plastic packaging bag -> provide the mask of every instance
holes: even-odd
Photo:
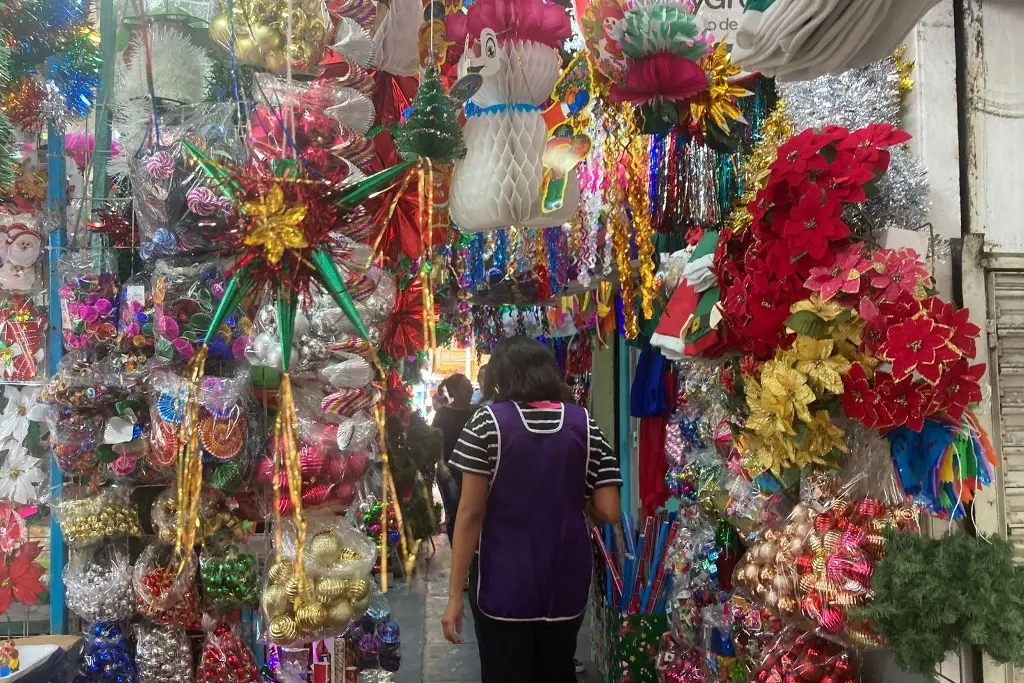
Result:
[[[130,627],[118,622],[95,622],[88,625],[85,632],[83,647],[76,674],[73,683],[103,683],[125,681],[131,682],[136,680],[135,656],[130,641]]]
[[[132,378],[114,374],[104,363],[98,350],[81,350],[68,353],[59,362],[56,373],[50,378],[43,393],[40,398],[41,402],[50,403],[78,409],[101,409],[112,405],[116,402],[125,398],[133,387]]]
[[[191,644],[185,629],[177,626],[166,626],[144,622],[136,626],[138,673],[138,683],[190,683],[195,680]]]
[[[65,496],[55,504],[55,514],[66,543],[70,548],[82,548],[106,539],[126,536],[137,537],[142,534],[137,507],[130,501],[130,491],[124,487],[110,487],[93,494],[87,490],[65,489]]]
[[[305,163],[321,174],[345,173],[347,178],[358,177],[359,169],[368,170],[375,158],[372,143],[364,135],[373,123],[375,111],[372,101],[367,94],[343,85],[340,79],[322,79],[309,83],[291,83],[269,74],[256,74],[256,81],[262,101],[255,106],[250,117],[250,142],[257,157],[266,162],[280,157],[282,149],[294,150]],[[294,128],[289,126],[286,134],[285,121],[295,120]]]
[[[67,253],[60,261],[61,286],[59,292],[61,302],[64,346],[66,351],[111,347],[115,342],[120,284],[117,278],[116,260],[112,250],[99,240],[90,249]]]
[[[198,676],[200,681],[217,681],[221,683],[263,683],[259,668],[251,651],[244,645],[237,629],[225,623],[218,623],[208,631],[200,658]]]
[[[269,564],[267,581],[262,600],[262,606],[267,622],[267,636],[274,644],[287,645],[313,641],[331,634],[341,633],[352,619],[364,613],[370,604],[371,596],[370,572],[376,560],[376,547],[367,537],[345,525],[344,520],[327,515],[310,515],[304,553],[306,592],[301,594],[298,578],[295,574],[296,554],[294,526],[286,524],[276,556]]]
[[[139,613],[154,623],[184,627],[188,629],[199,629],[201,617],[195,579],[196,562],[194,553],[190,553],[185,569],[179,573],[180,559],[174,551],[174,546],[155,542],[145,548],[136,562],[134,573],[134,586],[139,599]]]
[[[48,319],[44,308],[33,303],[32,299],[20,294],[13,294],[0,297],[0,342],[11,352],[3,355],[0,364],[0,379],[7,382],[27,382],[37,380],[46,375],[45,353]]]
[[[263,67],[274,73],[284,74],[290,68],[291,73],[317,74],[332,24],[323,0],[302,0],[290,6],[261,3],[251,0],[240,0],[234,4],[221,0],[214,5],[209,33],[213,41],[230,50],[231,24],[235,26],[234,56],[243,64]],[[291,41],[291,53],[286,52],[287,11],[293,11],[292,22],[294,34]],[[229,13],[233,7],[233,20]]]
[[[132,577],[132,568],[129,564],[127,553],[120,547],[108,543],[96,547],[72,551],[68,564],[63,571],[66,590],[65,601],[69,608],[76,614],[87,621],[128,621],[136,614],[137,606]]]
[[[244,533],[240,520],[229,511],[223,498],[209,488],[203,489],[199,512],[200,527],[197,542],[203,544],[228,543],[240,540]],[[175,487],[170,487],[163,490],[154,501],[151,512],[151,520],[159,541],[171,546],[177,541],[177,492]]]
[[[236,543],[222,545],[213,545],[203,548],[200,557],[200,580],[202,588],[202,604],[205,612],[221,613],[257,603],[262,582],[253,556],[244,552]]]
[[[141,242],[140,253],[145,260],[183,255],[197,255],[230,250],[238,244],[241,235],[230,230],[231,203],[222,194],[215,182],[185,148],[184,142],[190,143],[215,160],[243,160],[245,151],[234,130],[235,106],[230,103],[205,104],[181,108],[181,124],[161,127],[160,147],[140,152],[129,150],[134,155],[128,165]]]
[[[145,359],[151,357],[154,351],[155,313],[152,292],[152,279],[143,272],[133,276],[123,284],[119,310],[118,331],[118,350]]]
[[[224,294],[226,283],[220,263],[214,260],[199,263],[184,261],[161,261],[157,262],[154,270],[155,334],[156,355],[168,362],[181,363],[192,358],[206,334],[217,306]],[[208,347],[208,359],[228,361],[242,359],[253,329],[251,320],[240,309],[230,314]]]
[[[240,371],[229,377],[205,376],[201,381],[199,392],[198,430],[206,478],[218,491],[231,491],[240,489],[251,462],[251,449],[258,441],[255,435],[254,405],[251,397],[248,371]],[[152,434],[151,445],[159,454],[159,461],[173,461],[179,447],[187,386],[186,379],[168,372],[155,373],[151,380],[154,397],[151,406]]]
[[[854,683],[859,680],[855,664],[849,652],[835,643],[806,632],[790,629],[780,634],[768,648],[763,660],[752,678],[760,683],[787,683],[792,680],[810,683]]]

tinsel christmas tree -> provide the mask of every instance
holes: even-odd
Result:
[[[453,102],[447,94],[436,66],[430,65],[424,73],[411,106],[412,111],[404,124],[395,131],[393,135],[397,150],[404,160],[412,160],[423,158],[439,164],[452,163],[463,156],[466,151],[465,143]]]
[[[962,644],[973,645],[999,663],[1024,664],[1024,568],[1015,564],[1011,544],[999,537],[978,538],[964,533],[954,533],[935,539],[915,534],[891,531],[886,534],[886,554],[876,567],[871,581],[875,597],[871,604],[858,612],[857,617],[868,619],[877,631],[892,648],[896,662],[906,670],[917,672],[931,680],[947,653],[958,650]]]
[[[7,195],[13,188],[14,175],[13,170],[13,127],[5,112],[0,109],[0,193]],[[5,30],[0,29],[0,83],[1,89],[6,89],[12,81],[12,70],[11,51],[8,45],[9,37]]]

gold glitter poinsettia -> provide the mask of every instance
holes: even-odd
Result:
[[[307,209],[305,205],[286,206],[284,202],[284,193],[279,185],[274,185],[264,196],[255,201],[243,203],[240,211],[247,217],[250,227],[243,242],[249,246],[264,246],[267,261],[275,265],[280,261],[286,249],[300,249],[308,246],[306,237],[299,227],[306,215]]]
[[[812,418],[809,411],[808,406],[816,400],[816,396],[808,384],[808,376],[789,366],[787,362],[779,360],[772,360],[763,363],[761,376],[762,396],[761,405],[771,402],[779,401],[792,404],[792,408],[796,415],[804,422],[810,422]]]
[[[798,449],[797,453],[805,453],[810,461],[799,466],[805,466],[814,462],[822,464],[828,464],[827,457],[835,451],[848,453],[849,449],[845,441],[845,434],[843,430],[833,424],[829,413],[823,409],[815,412],[813,420],[809,424],[806,438],[803,448]]]
[[[796,436],[793,424],[795,413],[793,404],[768,392],[764,392],[760,384],[754,379],[750,379],[745,382],[745,390],[747,403],[752,411],[746,422],[746,428],[762,436],[789,435]]]
[[[740,454],[745,458],[745,467],[755,473],[769,471],[778,477],[793,464],[796,458],[793,441],[783,436],[762,437],[758,435],[747,433],[739,443]]]
[[[850,367],[850,362],[840,355],[834,355],[835,345],[834,340],[817,340],[811,337],[801,335],[797,337],[792,349],[785,353],[794,359],[796,370],[806,375],[814,384],[816,389],[830,392],[836,395],[843,394],[843,385],[842,378]]]
[[[708,75],[709,84],[706,90],[690,99],[690,111],[692,119],[701,132],[706,134],[709,120],[727,135],[730,133],[730,121],[746,122],[736,103],[739,98],[754,94],[742,87],[730,83],[729,79],[741,74],[741,67],[732,64],[726,43],[722,41],[716,45],[714,50],[700,61],[701,69]]]
[[[815,293],[809,299],[798,302],[791,307],[791,312],[794,314],[801,312],[810,312],[822,320],[827,321],[832,321],[849,312],[847,308],[834,301],[823,301],[819,295]]]

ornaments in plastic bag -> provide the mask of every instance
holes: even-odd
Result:
[[[249,605],[255,605],[258,599],[261,581],[256,569],[255,557],[244,552],[236,543],[223,546],[212,546],[204,549],[201,554],[200,571],[204,611],[220,613]]]
[[[134,590],[132,568],[128,563],[128,556],[122,549],[111,544],[104,544],[94,549],[90,548],[74,551],[64,571],[65,591],[65,602],[73,612],[87,621],[118,621],[129,620],[136,614],[137,606]]]
[[[210,25],[210,37],[226,49],[231,49],[231,24],[238,33],[235,37],[233,55],[243,64],[263,67],[272,72],[282,74],[289,70],[293,73],[316,73],[325,48],[331,24],[324,0],[304,0],[295,3],[291,8],[277,4],[245,0],[234,3],[223,1],[216,5]],[[291,26],[293,33],[290,43],[290,52],[287,51],[288,10],[293,12]]]
[[[196,678],[196,683],[262,683],[260,672],[252,653],[242,642],[237,628],[221,621],[209,630],[201,655]]]
[[[118,622],[94,622],[86,627],[82,653],[73,683],[133,683],[136,679],[135,659],[132,645],[125,625]]]
[[[190,640],[185,630],[181,627],[156,625],[146,621],[136,627],[138,674],[138,683],[191,683],[194,679],[193,662]]]
[[[137,560],[134,571],[134,583],[139,602],[139,612],[152,622],[167,625],[179,626],[190,629],[198,628],[200,624],[200,611],[195,579],[196,567],[195,555],[191,554],[184,570],[179,572],[180,559],[176,555],[173,545],[155,543],[146,547]]]

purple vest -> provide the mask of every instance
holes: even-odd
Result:
[[[591,577],[592,549],[584,510],[589,454],[589,431],[586,411],[575,405],[562,404],[563,418],[560,429],[538,433],[527,428],[516,404],[502,401],[487,408],[493,413],[499,432],[498,461],[490,484],[485,519],[480,536],[478,606],[485,615],[503,620],[553,620],[574,618],[586,610]]]

